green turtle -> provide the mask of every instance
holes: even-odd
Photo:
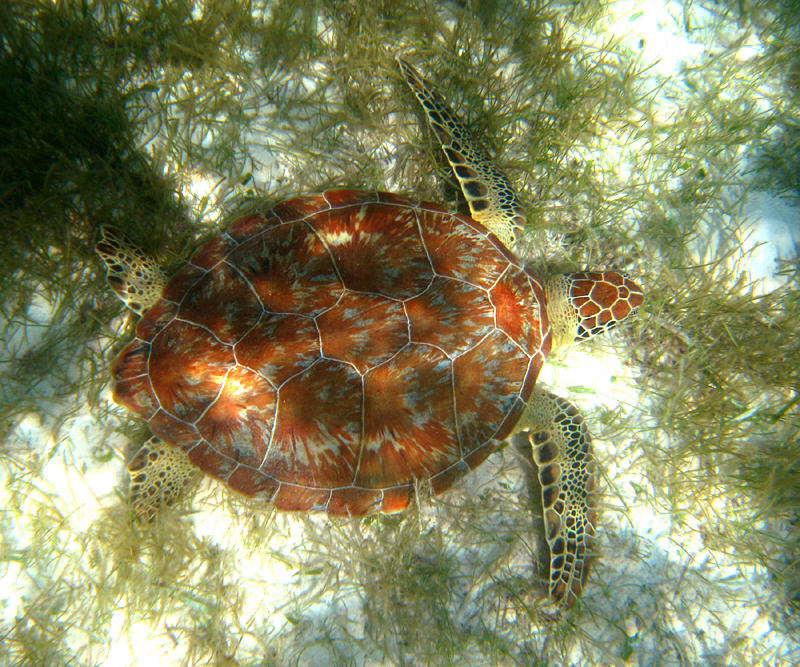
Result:
[[[594,336],[638,310],[644,293],[628,276],[612,271],[590,271],[539,278],[510,251],[525,222],[514,189],[430,84],[406,61],[397,59],[402,74],[422,106],[469,204],[471,217],[398,194],[341,189],[295,198],[235,221],[226,231],[201,246],[171,278],[121,233],[107,226],[96,249],[106,264],[108,281],[121,299],[140,316],[135,337],[112,363],[114,399],[146,420],[153,435],[130,462],[132,504],[137,514],[151,519],[162,503],[172,504],[198,469],[238,492],[285,510],[356,516],[406,509],[421,480],[439,494],[487,458],[502,440],[519,431],[528,431],[540,482],[550,570],[549,597],[560,607],[574,603],[585,585],[595,521],[593,495],[596,473],[587,430],[580,414],[569,402],[534,387],[541,365],[554,346]]]

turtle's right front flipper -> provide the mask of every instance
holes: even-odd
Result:
[[[486,151],[467,129],[461,120],[453,113],[440,94],[430,83],[423,79],[414,67],[398,56],[397,61],[407,83],[424,109],[428,122],[439,140],[470,208],[472,218],[485,225],[508,247],[513,247],[517,235],[525,223],[517,197],[506,176],[494,165]]]
[[[528,430],[541,488],[544,526],[550,554],[549,594],[552,601],[563,607],[568,607],[580,596],[588,578],[590,553],[595,532],[596,513],[593,496],[596,483],[596,468],[591,449],[591,439],[578,410],[567,401],[551,393],[535,391],[517,427]]]

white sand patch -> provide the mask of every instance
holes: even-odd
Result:
[[[780,196],[764,191],[751,191],[747,196],[743,205],[743,228],[741,234],[742,257],[740,259],[751,280],[759,284],[758,292],[767,293],[785,283],[786,279],[778,275],[782,267],[781,262],[796,259],[800,253],[800,199],[796,196]]]

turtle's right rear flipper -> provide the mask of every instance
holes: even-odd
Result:
[[[183,450],[167,443],[154,435],[142,445],[127,466],[130,476],[130,494],[131,504],[137,517],[149,522],[154,520],[162,506],[173,506],[200,477],[199,470],[190,463],[187,455]]]

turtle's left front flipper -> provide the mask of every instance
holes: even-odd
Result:
[[[588,577],[590,553],[595,530],[596,512],[593,502],[593,494],[596,484],[596,468],[591,449],[591,439],[579,411],[567,401],[551,393],[535,391],[518,426],[520,430],[528,430],[542,491],[542,503],[546,537],[550,552],[549,594],[552,601],[562,607],[569,607],[580,595]]]
[[[397,61],[406,81],[425,111],[426,118],[437,137],[456,177],[470,208],[471,217],[486,226],[508,247],[512,247],[524,224],[524,217],[516,195],[507,178],[494,164],[486,151],[449,107],[439,92],[417,72],[415,68],[398,56]]]

